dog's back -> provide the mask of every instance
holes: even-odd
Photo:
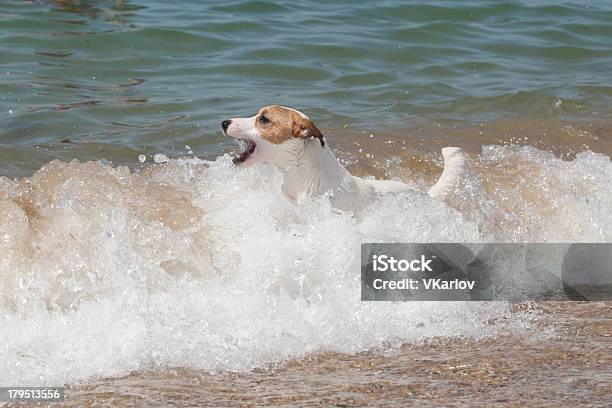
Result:
[[[442,174],[434,186],[433,185],[427,193],[434,198],[444,198],[448,193],[454,189],[458,182],[465,174],[467,167],[467,157],[463,151],[457,147],[447,147],[442,149],[442,153],[444,160],[444,168]],[[388,180],[368,180],[360,179],[369,183],[377,194],[397,193],[414,189],[403,183],[398,181]]]

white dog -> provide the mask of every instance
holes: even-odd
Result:
[[[257,162],[269,162],[279,168],[283,175],[283,191],[288,198],[297,203],[328,192],[332,205],[340,210],[351,211],[357,215],[364,209],[380,194],[410,190],[409,186],[401,182],[386,180],[368,180],[353,176],[339,163],[320,131],[308,117],[297,110],[277,105],[261,107],[256,115],[248,118],[235,118],[221,122],[224,134],[237,140],[242,148],[242,152],[233,160],[236,165],[245,165]],[[443,198],[461,178],[467,163],[466,155],[457,147],[442,148],[444,160],[444,170],[438,181],[428,192],[432,197]]]

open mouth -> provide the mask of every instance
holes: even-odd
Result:
[[[239,164],[245,162],[251,155],[255,151],[256,145],[253,141],[247,140],[237,140],[241,147],[241,151],[239,155],[233,158],[233,164]]]

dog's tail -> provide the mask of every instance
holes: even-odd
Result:
[[[466,154],[458,147],[447,147],[442,149],[442,153],[444,161],[444,168],[442,174],[436,183],[428,192],[429,195],[435,198],[444,198],[447,194],[453,190],[466,172],[468,167],[468,159]]]

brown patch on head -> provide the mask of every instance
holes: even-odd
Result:
[[[309,118],[297,111],[278,105],[274,105],[261,108],[256,116],[255,121],[256,126],[262,138],[273,144],[280,144],[292,138],[297,138],[308,139],[312,137],[319,139],[322,147],[325,145],[323,135]]]

